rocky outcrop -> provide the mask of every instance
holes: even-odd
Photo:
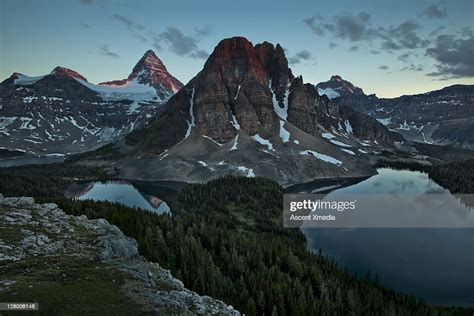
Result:
[[[291,92],[289,95],[288,114],[288,122],[289,122],[298,127],[305,132],[314,136],[319,133],[318,122],[318,109],[321,110],[324,108],[318,106],[320,100],[320,96],[316,92],[310,84],[304,84],[302,78],[298,77],[293,82],[290,88]]]
[[[85,216],[72,216],[66,214],[54,204],[36,204],[32,198],[5,198],[0,193],[0,265],[6,268],[0,277],[0,292],[4,297],[21,279],[7,273],[24,264],[33,258],[60,258],[66,262],[69,257],[74,262],[84,262],[83,269],[96,266],[100,263],[113,270],[124,275],[125,279],[121,285],[121,293],[139,305],[142,313],[152,315],[185,314],[214,315],[240,315],[238,311],[218,300],[205,296],[201,296],[185,288],[182,282],[171,275],[170,271],[164,269],[158,264],[147,261],[139,255],[137,241],[127,237],[115,226],[110,224],[105,219],[90,220]],[[29,278],[33,277],[34,270],[32,266],[27,273]]]
[[[257,134],[265,138],[272,138],[282,133],[281,126],[287,122],[304,132],[314,136],[321,136],[320,124],[330,131],[331,126],[338,128],[342,121],[353,118],[341,117],[342,112],[329,98],[318,94],[313,85],[304,83],[302,77],[295,78],[288,66],[288,62],[282,47],[266,42],[254,45],[243,37],[234,37],[220,41],[200,72],[179,92],[169,100],[162,116],[148,128],[128,138],[141,139],[148,151],[159,154],[188,138],[192,132],[208,137],[221,144],[233,140],[240,132],[251,136]],[[381,135],[380,143],[390,143],[390,133],[381,126],[380,130],[368,139],[375,140]],[[343,80],[339,77],[333,77],[334,82]],[[363,137],[369,133],[358,133]],[[359,91],[351,86],[354,91]],[[363,114],[358,119],[363,119]]]

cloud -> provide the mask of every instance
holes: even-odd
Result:
[[[188,54],[197,49],[197,40],[189,36],[184,35],[180,30],[175,27],[168,27],[166,31],[160,34],[160,38],[169,44],[169,50],[180,56],[184,56]]]
[[[93,26],[84,22],[81,22],[80,25],[85,28],[90,28]]]
[[[411,71],[420,72],[424,70],[424,69],[423,65],[417,64],[419,65],[415,65],[414,63],[412,63],[409,65],[404,67],[399,71]]]
[[[446,9],[442,9],[436,5],[433,4],[427,8],[422,12],[426,17],[431,18],[436,18],[440,19],[448,17],[447,16]]]
[[[417,31],[421,28],[419,24],[412,20],[408,20],[396,26],[392,26],[387,30],[380,33],[384,41],[382,44],[382,48],[386,50],[414,49],[419,48],[423,48],[427,47],[431,43],[427,40],[423,40],[418,34]]]
[[[429,76],[441,77],[441,79],[455,78],[470,77],[474,77],[474,37],[471,32],[470,36],[462,38],[455,35],[439,35],[436,39],[434,47],[431,47],[426,50],[426,55],[433,58],[436,62],[437,71],[427,74]]]
[[[370,19],[370,15],[365,12],[361,12],[357,15],[351,14],[336,16],[332,19],[332,22],[323,22],[322,18],[315,16],[302,20],[312,31],[315,35],[324,36],[327,32],[339,38],[349,40],[353,42],[369,39],[372,34]]]
[[[138,38],[138,39],[144,43],[146,43],[148,41],[146,37],[143,36],[138,34],[134,34],[134,37]]]
[[[111,52],[108,47],[108,45],[103,44],[105,45],[100,45],[98,46],[99,54],[105,56],[110,57],[117,58],[120,56],[114,52]]]
[[[436,36],[442,31],[447,28],[444,26],[439,26],[430,33],[430,36]]]
[[[402,62],[406,63],[410,62],[410,57],[412,56],[416,57],[418,55],[410,52],[406,52],[408,53],[405,53],[399,56],[398,57],[397,59]]]
[[[212,31],[211,27],[208,25],[201,28],[195,28],[195,32],[198,33],[196,34],[202,37],[208,36]]]
[[[381,70],[385,70],[385,71],[389,69],[390,68],[386,65],[383,65],[379,66],[380,71]]]
[[[332,49],[336,47],[338,45],[332,42],[329,43],[329,48]]]
[[[311,53],[308,51],[304,50],[299,52],[295,55],[299,58],[302,59],[307,60],[311,58]]]
[[[311,29],[313,33],[319,36],[330,36],[331,39],[336,38],[356,43],[366,42],[371,43],[376,41],[381,44],[380,48],[387,51],[391,51],[403,49],[409,49],[426,48],[431,42],[422,38],[419,34],[421,27],[415,20],[408,20],[398,25],[393,25],[388,27],[382,26],[376,26],[372,24],[370,15],[364,11],[357,14],[348,14],[335,16],[328,20],[315,16],[303,20],[304,24]]]
[[[116,14],[115,13],[112,17],[112,19],[116,20],[125,25],[131,31],[144,30],[145,28],[144,26],[140,24],[135,22],[128,18],[124,16]]]
[[[320,24],[316,24],[316,19],[320,19],[320,17],[314,16],[310,18],[303,19],[303,23],[304,23],[311,29],[314,34],[322,36],[324,35],[324,31]]]
[[[350,15],[340,16],[336,18],[335,30],[338,37],[352,41],[358,41],[370,38],[371,29],[370,31],[370,14],[362,12],[357,15]]]
[[[203,50],[197,50],[193,52],[192,52],[189,56],[193,58],[200,59],[207,59],[209,57],[209,53],[207,51]]]
[[[288,59],[289,64],[298,64],[302,62],[303,60],[307,60],[311,59],[311,54],[309,51],[305,50],[304,50],[297,53],[293,56]]]
[[[350,47],[349,51],[352,52],[357,52],[359,50],[359,46],[353,46],[351,47]]]
[[[371,50],[370,53],[374,55],[376,55],[380,54],[380,51],[376,50]]]
[[[179,56],[186,56],[197,59],[207,59],[209,55],[208,51],[198,48],[198,40],[195,38],[184,34],[182,31],[175,27],[167,27],[166,31],[158,34],[152,32],[152,39],[153,45],[157,50],[161,50],[163,43],[167,45],[168,49],[169,50]]]
[[[94,2],[94,0],[80,0],[80,3],[84,5],[92,5]]]

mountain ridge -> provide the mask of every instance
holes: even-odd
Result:
[[[0,84],[0,148],[25,151],[29,154],[39,155],[58,154],[62,155],[92,150],[121,137],[132,130],[144,126],[161,111],[161,107],[178,88],[182,84],[169,74],[164,65],[152,51],[147,51],[134,68],[141,67],[141,78],[136,72],[130,75],[133,79],[125,82],[120,86],[95,85],[89,82],[86,77],[74,70],[60,66],[55,67],[51,72],[41,76],[31,77],[19,73],[15,73]],[[160,68],[155,71],[151,67],[157,64]],[[162,78],[166,79],[163,85],[159,82]]]
[[[429,144],[450,145],[470,149],[474,148],[474,135],[471,131],[474,127],[474,85],[455,84],[440,89],[412,95],[404,95],[393,98],[378,98],[375,94],[369,95],[357,93],[347,93],[339,95],[333,95],[332,99],[335,103],[353,108],[357,111],[364,113],[373,117],[393,131],[400,133],[405,138],[410,141],[420,142]],[[322,87],[320,82],[316,87]]]

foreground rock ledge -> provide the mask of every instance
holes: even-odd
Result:
[[[139,306],[144,313],[156,315],[171,314],[232,315],[241,315],[234,308],[220,301],[207,296],[201,296],[185,288],[182,282],[171,275],[170,271],[160,267],[158,263],[150,263],[143,257],[139,255],[137,241],[126,236],[114,225],[109,224],[105,219],[90,220],[85,216],[73,216],[65,214],[56,204],[35,204],[34,198],[24,197],[13,197],[5,198],[0,193],[0,266],[7,267],[12,267],[33,258],[44,258],[51,257],[64,259],[71,258],[76,262],[85,259],[93,265],[98,263],[105,264],[107,268],[114,269],[125,276],[121,291],[125,297],[129,298]],[[0,276],[0,293],[15,285],[17,281],[4,276]]]

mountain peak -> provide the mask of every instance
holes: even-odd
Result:
[[[237,84],[249,76],[255,79],[262,84],[267,85],[269,79],[272,83],[272,90],[277,90],[277,100],[281,99],[284,92],[279,90],[280,81],[283,89],[286,89],[289,77],[292,77],[291,72],[288,68],[288,63],[283,49],[278,43],[276,46],[268,42],[264,42],[254,46],[246,37],[236,36],[237,37],[228,38],[219,42],[204,66],[204,73],[209,71],[218,73],[227,78],[228,82],[236,82]]]
[[[144,69],[148,70],[164,72],[167,72],[166,66],[163,63],[153,50],[149,50],[145,52],[145,53],[135,66],[133,70],[133,72],[137,72]]]
[[[253,44],[247,39],[243,37],[231,37],[233,38],[222,39],[217,45],[211,55],[215,58],[223,58],[227,59],[247,57],[252,57],[255,55],[254,48]]]
[[[317,90],[320,95],[326,95],[328,98],[333,99],[343,96],[354,95],[363,95],[364,93],[362,89],[354,85],[350,82],[344,79],[339,75],[332,75],[329,81],[319,83],[315,86]]]
[[[122,86],[127,84],[132,81],[138,82],[139,84],[152,86],[156,89],[158,97],[162,100],[166,100],[171,96],[182,88],[183,84],[169,73],[166,67],[159,57],[155,53],[152,49],[146,51],[134,67],[127,79],[110,81],[101,83],[99,85],[105,85]]]
[[[77,72],[68,68],[57,66],[52,70],[51,74],[53,74],[59,77],[65,77],[79,79],[87,82],[87,79],[83,76]]]
[[[152,55],[156,56],[155,52],[151,49],[150,49],[146,51],[144,55],[146,56],[147,55]]]

